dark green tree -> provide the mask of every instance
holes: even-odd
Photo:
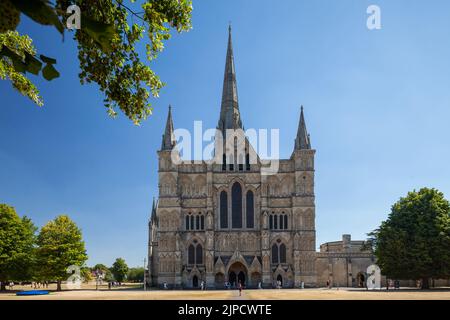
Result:
[[[57,281],[57,290],[61,291],[61,282],[70,276],[67,272],[67,268],[72,265],[82,267],[88,257],[85,248],[85,244],[83,240],[81,231],[73,221],[66,215],[59,215],[56,219],[49,222],[42,228],[38,236],[37,242],[38,246],[37,253],[37,260],[40,276],[44,279]]]
[[[144,268],[142,267],[137,267],[135,268],[130,268],[127,275],[127,280],[133,282],[143,282],[144,280]]]
[[[152,109],[149,100],[150,95],[156,98],[164,84],[139,54],[136,48],[146,34],[147,39],[144,43],[146,51],[146,59],[150,64],[164,48],[164,42],[171,38],[171,31],[183,32],[191,29],[192,0],[148,0],[144,1],[106,0],[1,0],[0,5],[0,79],[9,79],[13,87],[39,105],[44,105],[39,93],[27,74],[41,75],[48,81],[60,76],[55,67],[57,60],[37,53],[30,38],[26,34],[22,35],[15,31],[20,21],[20,14],[26,15],[38,24],[53,26],[63,35],[66,22],[71,14],[66,11],[69,6],[76,5],[81,9],[81,28],[71,33],[78,46],[78,58],[80,66],[79,78],[81,83],[96,83],[104,94],[104,103],[110,116],[116,116],[118,109],[136,124],[151,114]],[[54,40],[62,41],[62,37]]]
[[[128,272],[128,267],[124,259],[122,258],[117,258],[113,264],[111,271],[116,281],[121,282],[125,279]]]
[[[429,281],[431,277],[437,279],[450,277],[450,205],[442,193],[435,189],[424,188],[416,192],[410,192],[393,205],[387,220],[382,222],[380,227],[369,234],[369,242],[373,248],[379,265],[383,274],[389,278],[422,280],[422,289],[429,288]]]
[[[0,290],[5,290],[6,281],[11,280],[23,281],[24,280],[30,280],[32,276],[33,263],[35,255],[35,233],[37,229],[28,217],[20,218],[13,207],[4,204],[0,204],[0,276],[1,286]]]

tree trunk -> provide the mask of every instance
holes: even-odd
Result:
[[[61,286],[61,280],[58,280],[57,283],[57,291],[62,291]]]
[[[425,289],[429,289],[429,279],[428,277],[424,277],[423,279],[422,277],[422,284],[421,288],[422,290]]]

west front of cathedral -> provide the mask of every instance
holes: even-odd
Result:
[[[221,164],[204,161],[175,163],[173,155],[176,150],[172,112],[170,108],[160,150],[158,151],[159,197],[154,203],[149,224],[148,265],[148,283],[157,287],[186,288],[199,287],[202,282],[209,288],[224,288],[227,283],[234,287],[240,283],[246,287],[273,287],[278,284],[287,287],[313,287],[333,276],[326,253],[322,254],[323,268],[316,270],[317,261],[315,219],[314,166],[315,151],[311,146],[302,107],[300,114],[297,134],[290,159],[280,159],[277,173],[270,175],[262,174],[261,160],[256,156],[256,161],[250,161],[252,147],[246,139],[244,156],[230,156],[224,152]],[[243,129],[239,108],[231,34],[229,30],[221,107],[217,130],[224,135],[231,129]]]

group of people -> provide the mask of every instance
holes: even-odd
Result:
[[[111,289],[113,287],[119,286],[122,284],[119,282],[113,281],[109,281],[108,284],[108,289]]]
[[[398,280],[393,280],[389,279],[390,280],[387,280],[386,285],[386,289],[388,292],[389,288],[399,289],[400,287],[400,281]],[[418,287],[420,287],[419,285]]]
[[[9,290],[13,290],[15,283],[11,281],[12,282],[7,283]],[[0,282],[0,287],[2,283],[3,282]]]
[[[37,289],[44,288],[48,289],[48,281],[34,281],[32,282],[27,284],[30,284],[31,288]],[[8,288],[9,290],[13,290],[15,285],[15,282],[11,281],[8,284],[7,282]],[[20,282],[19,281],[19,286],[20,286],[24,283]],[[0,284],[1,286],[1,281]]]
[[[40,287],[48,289],[48,281],[44,281],[42,282],[33,282],[31,283],[31,287],[35,289],[42,288]]]

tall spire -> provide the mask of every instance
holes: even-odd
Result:
[[[301,111],[298,129],[297,134],[295,141],[295,150],[310,149],[311,149],[310,137],[307,131],[306,127],[306,123],[304,117],[303,106],[301,106]]]
[[[227,49],[225,70],[224,75],[223,88],[220,117],[218,127],[221,130],[242,128],[239,109],[238,100],[235,69],[233,53],[231,31],[231,25],[229,25],[228,45]]]
[[[151,213],[151,217],[150,222],[154,222],[156,218],[156,207],[155,198],[153,197],[152,209]]]
[[[167,119],[166,124],[165,131],[163,135],[162,140],[161,150],[172,150],[175,145],[175,140],[173,123],[171,110],[171,106],[169,104],[169,107]]]

